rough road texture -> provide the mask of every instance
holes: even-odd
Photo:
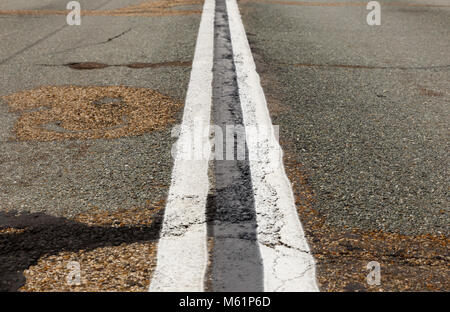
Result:
[[[263,291],[263,271],[260,253],[256,238],[256,219],[252,185],[246,147],[243,155],[238,156],[238,144],[242,144],[245,138],[233,57],[225,1],[219,0],[216,4],[215,27],[213,98],[212,123],[222,129],[221,133],[216,133],[215,136],[224,136],[220,139],[216,138],[216,149],[223,146],[222,155],[216,154],[216,159],[213,164],[214,180],[215,184],[213,193],[208,200],[208,226],[209,236],[213,238],[214,244],[210,255],[211,263],[208,274],[212,277],[207,286],[212,291]],[[234,156],[227,155],[225,144],[230,144]],[[236,131],[227,129],[226,125],[235,127]]]
[[[280,125],[280,140],[286,153],[285,164],[296,194],[298,210],[313,253],[317,261],[318,279],[322,291],[450,290],[449,279],[448,140],[449,52],[448,29],[448,7],[412,6],[425,2],[420,0],[405,6],[403,1],[389,2],[396,5],[383,6],[382,25],[376,29],[365,24],[366,9],[359,4],[338,6],[296,1],[261,4],[251,1],[241,6],[247,33],[268,100],[274,124]],[[371,286],[366,283],[367,265],[371,260],[381,263],[381,286]],[[434,1],[430,4],[446,4],[446,1]]]
[[[108,12],[127,7],[118,14],[83,15],[81,26],[67,26],[65,15],[54,15],[48,10],[65,11],[66,2],[57,0],[0,1],[0,9],[10,12],[0,17],[0,97],[16,94],[25,95],[26,90],[44,90],[47,97],[36,101],[48,105],[52,98],[64,101],[64,94],[72,94],[71,107],[57,104],[48,109],[31,100],[24,104],[25,97],[0,99],[0,270],[1,290],[108,291],[146,291],[156,263],[156,246],[160,225],[154,224],[165,205],[173,161],[170,151],[172,146],[171,127],[181,120],[181,110],[173,111],[167,120],[161,112],[171,107],[170,103],[159,101],[163,97],[171,98],[182,107],[188,84],[200,14],[154,13],[148,4],[129,9],[145,1],[137,0],[114,0],[80,1],[83,10]],[[41,128],[31,127],[19,139],[13,129],[23,114],[33,117],[40,115],[54,121]],[[70,270],[66,268],[69,261],[79,261],[81,268],[82,285],[68,286],[66,279]],[[118,90],[127,91],[130,100],[141,108],[140,115],[128,119],[127,114],[133,114],[121,100]],[[181,9],[163,1],[158,4],[165,11]],[[41,13],[34,16],[9,11],[30,10]],[[108,138],[104,134],[114,129],[124,132]],[[147,110],[150,99],[158,110]],[[45,141],[41,135],[46,129],[51,135]],[[126,123],[137,131],[123,131]],[[22,126],[35,125],[24,118]],[[153,17],[139,17],[141,13],[157,15]],[[76,98],[94,100],[76,103]],[[28,113],[21,110],[32,104]],[[98,64],[121,65],[125,66],[103,66]],[[12,113],[11,106],[20,109]],[[198,4],[193,5],[197,12],[200,8]],[[75,86],[68,93],[67,86]],[[104,99],[100,93],[110,94]]]

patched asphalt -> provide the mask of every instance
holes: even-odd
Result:
[[[164,14],[150,16],[108,16],[108,11],[139,4],[146,1],[80,1],[83,10],[105,11],[105,16],[81,16],[81,26],[67,26],[65,15],[54,15],[48,10],[65,10],[66,1],[13,1],[0,4],[0,45],[0,97],[27,90],[34,90],[42,86],[124,86],[154,90],[180,104],[177,111],[168,117],[165,127],[133,136],[124,135],[114,139],[58,139],[47,142],[32,139],[23,141],[15,135],[14,127],[21,113],[13,111],[5,99],[0,100],[0,209],[8,215],[20,214],[18,221],[38,213],[49,220],[55,220],[53,235],[69,237],[66,249],[59,244],[52,250],[46,247],[46,254],[57,254],[62,250],[94,249],[92,240],[77,243],[76,228],[87,227],[80,216],[96,216],[89,225],[94,226],[102,221],[101,212],[116,214],[116,218],[95,233],[98,246],[117,246],[123,243],[144,242],[143,249],[149,249],[145,242],[154,243],[158,236],[159,226],[143,229],[152,233],[142,234],[139,223],[127,225],[135,228],[127,239],[117,241],[113,229],[126,215],[127,210],[138,209],[137,215],[143,214],[149,218],[163,207],[170,182],[172,163],[171,148],[175,138],[171,136],[171,128],[181,120],[184,99],[187,89],[200,17],[199,13],[175,14],[166,11],[179,10],[183,4],[157,10],[164,10]],[[16,290],[26,281],[16,282],[16,277],[9,279],[9,272],[38,264],[28,275],[30,284],[25,289],[32,290],[47,289],[66,289],[64,266],[49,270],[41,252],[32,250],[40,244],[27,246],[26,240],[2,237],[2,266],[2,290]],[[145,274],[130,285],[97,284],[95,290],[146,290],[154,263],[154,254],[150,253],[138,264]],[[41,232],[46,237],[51,236],[46,227],[24,225],[15,230],[10,217],[0,219],[2,231],[6,233],[25,232],[27,236]],[[105,68],[78,70],[65,64],[92,62],[113,65]],[[39,279],[33,280],[33,271],[37,274],[51,274],[56,279],[40,285]],[[37,15],[5,14],[4,10],[34,10],[43,13]],[[114,280],[117,274],[135,274],[105,269],[104,274]],[[138,246],[124,248],[124,255],[140,252]],[[67,232],[61,231],[59,218],[67,219]],[[102,255],[109,252],[99,250],[98,263],[106,261]],[[8,248],[18,240],[22,240],[21,248]],[[78,290],[94,289],[93,284],[79,286]],[[120,94],[116,94],[117,99],[109,99],[113,105],[120,102]],[[49,131],[64,131],[64,123]],[[117,66],[122,64],[147,64],[147,66]],[[189,6],[201,12],[201,4]],[[41,112],[31,111],[27,114],[36,114]],[[44,264],[48,269],[42,270]]]
[[[214,48],[212,124],[221,129],[220,133],[214,133],[215,143],[215,160],[211,161],[211,173],[214,182],[207,201],[208,236],[212,243],[209,260],[210,264],[207,274],[208,278],[206,283],[209,291],[264,291],[262,259],[257,239],[257,227],[255,205],[247,148],[243,140],[245,133],[231,41],[226,5],[224,0],[216,1]],[[228,154],[229,149],[233,151],[233,155]],[[236,126],[232,131],[230,125]],[[216,152],[217,149],[223,153]]]
[[[196,1],[154,2],[141,0],[116,0],[80,1],[84,13],[81,26],[67,26],[64,0],[30,1],[18,0],[0,3],[0,171],[0,291],[95,290],[146,291],[156,261],[157,241],[173,163],[171,128],[181,120],[200,18],[201,3]],[[448,129],[449,120],[450,78],[450,6],[445,0],[382,1],[382,26],[366,25],[366,2],[244,0],[239,3],[249,41],[266,96],[274,125],[279,125],[287,175],[292,183],[299,215],[317,265],[317,279],[321,291],[449,290]],[[17,110],[3,97],[26,90],[36,91],[45,86],[75,86],[92,90],[96,87],[119,86],[150,89],[179,103],[179,110],[167,117],[167,127],[137,135],[125,135],[115,138],[81,134],[92,129],[73,130],[97,115],[96,109],[87,117],[81,110],[61,111],[74,120],[48,123],[51,141],[17,135],[20,117],[39,125],[49,106],[36,104],[29,110]],[[209,290],[234,290],[250,284],[256,290],[262,287],[259,254],[253,239],[255,225],[248,162],[215,162],[211,169],[215,176],[208,207],[212,278],[206,285]],[[216,53],[215,93],[212,116],[216,123],[241,123],[231,61],[225,44]],[[82,285],[71,286],[66,282],[68,261],[81,262]],[[381,266],[381,285],[368,285],[366,264],[377,260]],[[105,121],[96,120],[96,127],[120,127],[128,118],[113,116]],[[124,105],[121,94],[94,100],[114,107]],[[52,131],[80,132],[79,139],[66,139],[51,135]],[[234,224],[246,230],[242,240],[235,238]],[[228,35],[219,30],[218,37]]]

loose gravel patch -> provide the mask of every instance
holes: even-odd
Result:
[[[74,291],[78,292],[87,291],[146,291],[150,282],[151,274],[156,263],[156,242],[146,243],[123,244],[120,246],[98,248],[92,251],[66,252],[62,252],[54,256],[47,256],[40,259],[37,264],[24,271],[27,282],[19,291]],[[80,275],[81,279],[79,285],[67,283],[67,279],[71,271],[68,265],[72,260],[80,264]]]
[[[305,232],[316,260],[317,276],[321,291],[448,291],[450,287],[450,270],[449,272],[450,256],[449,249],[450,239],[443,235],[403,235],[378,231],[366,231],[354,228],[336,228],[331,226],[325,221],[325,217],[314,209],[315,197],[314,191],[310,186],[303,166],[295,160],[294,156],[287,154],[285,158],[286,170],[293,187],[298,214],[305,228]],[[381,285],[368,285],[367,280],[368,271],[366,265],[372,261],[380,262],[381,269]]]
[[[48,141],[68,139],[95,139],[104,138],[111,139],[126,136],[140,135],[146,132],[163,129],[167,124],[175,121],[175,115],[182,106],[182,103],[169,97],[149,89],[118,86],[99,87],[95,86],[88,87],[66,86],[49,86],[20,92],[3,97],[14,112],[22,113],[13,129],[18,141],[25,141],[33,140],[42,141]]]
[[[21,113],[11,133],[17,136],[4,145],[6,158],[2,160],[6,179],[0,185],[8,197],[8,190],[12,190],[0,213],[0,291],[146,291],[156,262],[156,251],[168,181],[166,177],[170,174],[170,125],[177,121],[181,102],[154,91],[142,88],[120,87],[86,87],[64,86],[60,87],[44,87],[17,93],[3,97],[13,112]],[[67,281],[70,271],[68,264],[72,261],[79,263],[81,272],[81,285],[70,285]],[[9,185],[8,172],[29,179],[30,183],[20,182]],[[15,148],[26,149],[32,146],[34,153],[11,153]],[[29,162],[22,159],[31,155],[34,160]],[[73,179],[68,177],[76,172],[80,175]],[[70,188],[66,196],[60,190]],[[57,188],[48,192],[44,190],[49,187]],[[85,192],[88,188],[92,191],[88,196]],[[48,154],[51,159],[44,157],[41,153]],[[37,170],[38,176],[29,173]]]
[[[145,291],[148,287],[152,272],[156,264],[156,249],[162,217],[164,201],[150,203],[144,207],[114,211],[95,209],[78,215],[72,219],[56,217],[41,213],[26,213],[4,212],[0,213],[0,267],[1,277],[0,290],[5,291],[93,291]],[[80,264],[80,285],[71,285],[67,281],[70,271],[68,265],[72,260]]]
[[[90,291],[96,292],[105,291],[146,291],[150,282],[151,274],[156,264],[156,243],[152,242],[150,243],[141,243],[125,244],[115,247],[108,247],[98,248],[92,251],[66,252],[62,252],[57,255],[51,256],[46,256],[40,259],[37,264],[24,272],[27,282],[19,291],[64,291],[62,292],[73,291],[77,292]],[[71,285],[66,281],[71,271],[68,265],[72,260],[80,264],[80,275],[81,279],[79,285],[73,284]]]

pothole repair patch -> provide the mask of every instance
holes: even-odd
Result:
[[[93,86],[86,87],[72,86],[46,86],[35,89],[23,91],[2,97],[14,112],[21,114],[12,130],[19,141],[48,141],[72,139],[98,139],[103,138],[112,139],[127,136],[133,136],[164,128],[175,121],[175,116],[182,106],[182,103],[170,97],[150,89],[121,86],[109,86],[105,87]]]

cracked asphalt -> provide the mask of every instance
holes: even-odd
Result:
[[[240,1],[240,7],[249,40],[266,95],[273,123],[280,126],[280,140],[285,152],[285,164],[297,197],[297,207],[318,266],[318,281],[322,290],[344,291],[389,290],[448,290],[449,178],[448,156],[449,152],[450,49],[449,4],[445,1],[381,1],[382,21],[380,26],[367,26],[365,1],[348,1],[340,5],[329,1],[249,1]],[[380,286],[369,286],[366,281],[368,261],[381,262],[382,282]]]
[[[238,4],[274,126],[279,126],[284,168],[292,186],[296,209],[309,246],[282,239],[284,197],[280,199],[263,171],[256,174],[262,181],[253,181],[246,147],[246,161],[213,160],[209,166],[210,188],[205,209],[206,225],[184,216],[182,227],[167,228],[175,237],[188,235],[191,227],[207,226],[208,256],[205,291],[261,291],[265,289],[264,265],[271,265],[271,274],[281,281],[275,291],[315,270],[319,291],[450,291],[449,206],[450,4],[445,0],[380,1],[382,11],[381,26],[366,25],[366,1],[298,0],[240,0]],[[0,267],[0,291],[147,291],[156,265],[158,245],[172,174],[172,126],[182,123],[183,105],[188,89],[203,0],[79,0],[83,12],[80,27],[66,24],[66,0],[10,0],[0,2]],[[243,125],[244,120],[225,0],[216,0],[211,123],[220,127],[225,135],[227,125]],[[273,202],[276,218],[257,225],[258,216],[254,186],[256,182],[270,195],[258,197]],[[314,256],[315,268],[305,260],[303,270],[278,271],[292,257]],[[381,284],[369,286],[367,263],[380,262]],[[81,263],[81,282],[73,286],[67,283],[70,261]]]
[[[8,233],[0,237],[0,290],[92,290],[96,291],[111,290],[146,291],[154,264],[155,244],[159,234],[158,211],[163,208],[170,182],[172,163],[171,148],[174,140],[171,136],[172,125],[180,122],[192,62],[200,15],[196,12],[187,14],[169,13],[183,6],[183,1],[170,8],[164,0],[155,11],[165,13],[152,16],[149,5],[134,10],[136,16],[116,16],[110,12],[152,1],[118,0],[80,1],[82,10],[102,12],[102,16],[81,15],[81,26],[67,26],[65,15],[51,13],[55,10],[65,10],[66,1],[37,1],[1,1],[0,9],[0,121],[0,233]],[[126,127],[118,137],[111,139],[97,131],[105,127],[121,127],[114,115],[103,118],[101,105],[114,105],[126,99],[130,105],[143,100],[138,97],[147,92],[157,92],[156,98],[166,97],[175,110],[166,113],[156,110],[150,116],[136,116],[144,124],[162,124],[156,131],[145,130],[138,136],[128,136]],[[36,139],[21,140],[14,131],[16,122],[22,118],[36,120],[52,117],[45,114],[47,107],[43,102],[58,99],[66,117],[55,116],[63,122],[49,128],[51,138],[56,138],[55,131],[65,131],[64,126],[72,133],[79,133],[79,139],[53,139],[46,142]],[[80,286],[72,288],[65,283],[67,258],[80,262],[82,271],[89,275],[96,266],[105,267],[101,277],[93,276]],[[4,97],[28,90],[26,103],[37,108],[20,111],[14,110]],[[73,106],[67,107],[69,99],[56,92],[65,86],[85,87],[85,95],[78,89],[81,103],[73,97]],[[143,254],[134,261],[134,270],[143,273],[135,277],[119,263],[133,262],[133,254]],[[82,100],[93,99],[92,115],[85,117]],[[54,86],[55,94],[48,94],[48,98],[40,98],[39,87]],[[122,259],[113,267],[108,267],[108,256],[116,252]],[[99,66],[80,68],[72,64],[87,64],[129,65],[127,66]],[[130,231],[121,238],[116,237],[124,226]],[[95,135],[96,139],[82,139],[86,131]],[[15,13],[14,10],[32,10],[33,14]],[[106,93],[100,92],[114,86],[125,86],[130,88],[112,88]],[[16,236],[13,228],[16,222],[19,228]],[[80,231],[83,227],[86,234],[80,239]],[[63,245],[57,240],[64,236]],[[32,243],[39,236],[39,244]],[[96,119],[98,124],[88,125]],[[41,219],[47,220],[43,226]]]

